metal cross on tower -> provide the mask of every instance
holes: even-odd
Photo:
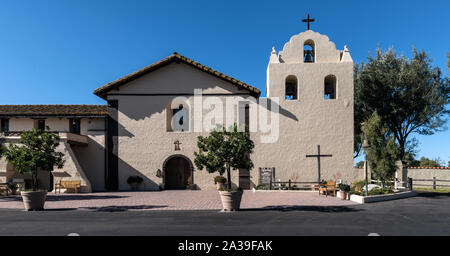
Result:
[[[314,22],[316,20],[314,19],[310,19],[310,15],[308,13],[307,15],[307,19],[303,19],[302,22],[306,22],[307,24],[307,30],[310,30],[310,22]]]
[[[331,154],[327,154],[321,155],[320,152],[320,145],[316,146],[318,147],[318,154],[316,155],[306,155],[306,157],[317,157],[318,163],[318,182],[321,182],[320,165],[320,158],[323,157],[332,157],[332,155]]]

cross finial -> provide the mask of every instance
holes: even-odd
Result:
[[[302,22],[306,22],[307,24],[307,30],[310,30],[310,22],[314,22],[316,20],[314,19],[310,19],[310,15],[308,13],[307,15],[307,19],[303,19]]]

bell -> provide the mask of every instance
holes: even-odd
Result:
[[[286,88],[286,95],[291,95],[295,94],[295,88],[293,86],[289,86],[289,84]]]
[[[312,50],[305,50],[304,53],[305,57],[304,62],[306,63],[310,63],[315,61],[313,61]]]

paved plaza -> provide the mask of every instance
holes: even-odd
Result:
[[[69,234],[76,233],[82,236],[95,235],[115,236],[119,235],[184,236],[239,236],[334,235],[346,235],[367,236],[375,233],[382,236],[401,235],[413,236],[434,235],[450,235],[450,194],[428,193],[419,193],[417,197],[359,205],[361,204],[343,205],[352,203],[334,198],[322,198],[310,193],[270,193],[259,192],[245,194],[244,207],[252,207],[257,204],[264,205],[259,200],[269,197],[280,202],[270,203],[281,207],[247,208],[237,212],[221,212],[217,210],[135,210],[140,207],[104,208],[95,208],[98,210],[75,210],[75,204],[70,208],[50,209],[46,211],[28,212],[21,209],[8,209],[0,208],[0,235],[50,235],[65,236]],[[102,193],[102,195],[115,196],[119,198],[101,198],[99,193],[97,199],[83,201],[84,205],[97,204],[101,201],[108,202],[129,202],[128,193]],[[307,205],[305,200],[317,204],[322,200],[330,205]],[[165,191],[160,194],[171,198],[177,192]],[[191,193],[203,194],[203,191],[186,191],[184,198]],[[145,197],[157,193],[144,192],[131,194],[140,194]],[[48,207],[58,206],[58,202],[48,201]],[[140,202],[136,201],[135,206],[152,201],[148,199]],[[65,200],[66,205],[83,200]],[[255,202],[249,205],[248,198],[255,198]],[[151,208],[148,209],[166,209],[170,207]],[[2,207],[7,204],[2,198]],[[288,202],[293,205],[297,202],[295,206],[287,206]],[[161,201],[157,205],[168,204]],[[201,203],[193,203],[200,207]],[[204,193],[213,195],[217,193]]]
[[[62,209],[104,211],[146,210],[218,210],[222,209],[220,197],[218,191],[210,190],[199,190],[195,191],[189,190],[166,190],[168,191],[142,192],[111,192],[80,194],[60,194],[48,193],[45,208],[49,210]],[[319,196],[317,192],[261,192],[245,191],[243,195],[241,206],[242,209],[266,209],[284,207],[311,206],[341,206],[354,205],[354,202],[343,200],[333,197]],[[0,208],[9,209],[23,209],[23,204],[21,196],[16,196],[0,197]]]

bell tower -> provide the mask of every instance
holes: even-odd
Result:
[[[264,156],[256,163],[262,166],[273,166],[279,170],[277,179],[286,180],[297,175],[304,181],[312,181],[317,180],[317,163],[305,156],[317,151],[318,144],[323,151],[333,156],[323,160],[320,164],[322,178],[329,179],[341,175],[343,180],[353,171],[353,78],[353,61],[346,45],[340,51],[328,37],[310,29],[310,22],[315,21],[308,16],[304,21],[307,25],[307,30],[291,37],[281,50],[272,49],[267,69],[266,92],[267,98],[272,99],[278,98],[279,110],[279,140],[275,143],[268,145],[261,145],[258,149]]]

